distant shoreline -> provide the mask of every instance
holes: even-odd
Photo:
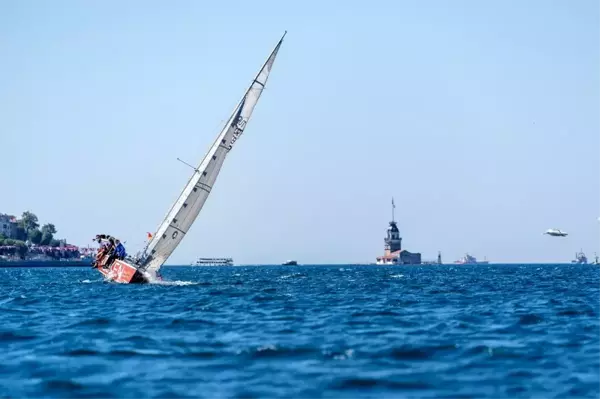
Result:
[[[270,264],[242,264],[230,266],[194,266],[187,264],[179,265],[175,264],[165,265],[161,268],[179,268],[183,267],[192,268],[221,268],[244,267],[280,267],[287,268],[326,267],[360,267],[383,268],[404,268],[404,269],[421,267],[425,268],[438,267],[460,267],[471,266],[475,267],[496,266],[592,266],[598,266],[593,263],[582,264],[572,263],[530,263],[508,262],[506,263],[470,264],[421,264],[399,265],[354,264],[308,264],[292,265]],[[0,262],[0,269],[17,268],[91,268],[91,264],[74,264],[70,261],[60,265],[55,262],[37,262],[32,265],[31,262]]]
[[[453,263],[433,264],[417,264],[395,265],[379,265],[372,263],[339,263],[317,264],[306,264],[290,265],[290,266],[278,264],[236,264],[232,266],[194,266],[186,264],[181,265],[175,264],[167,264],[161,267],[205,267],[209,268],[216,267],[254,267],[267,266],[296,267],[330,267],[351,266],[372,267],[391,268],[389,267],[400,268],[425,267],[437,267],[442,266],[446,267],[453,266],[503,266],[505,265],[510,266],[529,265],[533,266],[538,265],[579,265],[575,263],[565,262],[541,262],[543,263],[529,262],[525,263],[519,262],[497,262],[499,263],[476,264],[457,264]],[[593,263],[587,263],[587,265],[593,265]]]

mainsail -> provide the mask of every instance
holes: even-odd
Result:
[[[140,269],[150,272],[156,272],[165,262],[179,244],[197,217],[213,187],[226,156],[243,132],[264,88],[279,49],[285,36],[285,32],[282,37],[244,95],[206,155],[191,177],[187,184],[148,244],[139,262]]]

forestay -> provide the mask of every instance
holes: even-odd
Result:
[[[254,80],[202,161],[161,224],[152,239],[148,244],[139,262],[141,269],[150,272],[156,272],[165,262],[179,244],[197,217],[213,187],[225,159],[235,142],[243,132],[265,86],[276,56],[284,38],[285,33]]]

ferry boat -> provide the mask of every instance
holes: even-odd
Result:
[[[457,264],[489,264],[489,262],[485,257],[483,261],[478,261],[475,257],[467,253],[466,252],[465,256],[454,262]]]
[[[232,266],[234,265],[233,260],[232,258],[198,258],[195,263],[192,263],[191,266]]]

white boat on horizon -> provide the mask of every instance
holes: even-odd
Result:
[[[233,266],[234,264],[233,259],[231,258],[198,258],[195,263],[192,263],[191,266]]]

